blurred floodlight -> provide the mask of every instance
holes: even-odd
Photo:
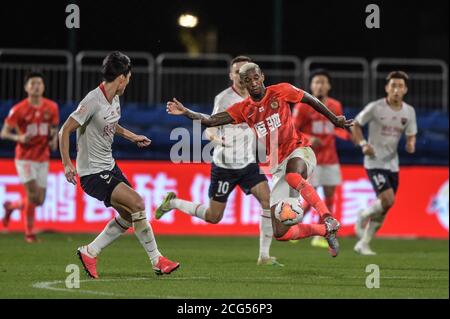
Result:
[[[196,16],[189,14],[181,14],[178,20],[179,25],[186,28],[195,28],[198,23],[198,19]]]

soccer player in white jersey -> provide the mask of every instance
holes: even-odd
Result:
[[[103,62],[102,69],[103,82],[83,99],[76,110],[67,119],[60,131],[60,150],[66,178],[72,184],[76,185],[76,174],[80,176],[81,187],[87,194],[103,202],[107,208],[111,206],[120,214],[108,223],[102,233],[89,244],[78,249],[77,253],[88,275],[93,278],[99,278],[96,267],[97,257],[101,251],[133,226],[135,234],[144,248],[153,266],[155,273],[159,275],[171,273],[179,267],[179,263],[173,262],[162,256],[158,249],[152,229],[146,218],[144,202],[140,195],[132,189],[131,185],[123,174],[112,156],[112,146],[114,135],[119,135],[134,143],[140,148],[149,146],[151,142],[148,138],[142,135],[137,135],[118,124],[121,114],[119,96],[123,95],[131,76],[131,60],[125,55],[116,51],[107,55]],[[77,150],[76,169],[72,164],[69,154],[69,135],[77,130]]]
[[[355,227],[356,233],[360,239],[353,249],[358,253],[364,255],[375,255],[369,244],[382,224],[389,210],[393,206],[399,181],[399,162],[397,150],[399,141],[404,132],[406,136],[406,152],[413,154],[415,150],[417,127],[415,110],[412,106],[405,103],[403,99],[408,90],[408,75],[402,71],[393,71],[387,76],[385,89],[387,97],[369,103],[358,115],[355,119],[355,124],[352,128],[354,140],[362,149],[364,155],[364,166],[378,198],[372,205],[359,214]],[[368,141],[364,138],[361,127],[369,123]]]
[[[209,189],[210,202],[208,206],[176,198],[175,192],[168,193],[163,202],[156,212],[156,219],[160,218],[166,213],[173,209],[177,209],[185,213],[196,217],[213,224],[217,224],[222,220],[228,198],[237,185],[248,195],[252,194],[259,202],[262,208],[260,223],[260,250],[257,265],[267,265],[282,266],[274,257],[269,254],[273,233],[269,200],[270,200],[270,190],[265,174],[261,172],[256,159],[256,138],[248,124],[244,123],[236,125],[225,125],[217,128],[213,127],[205,129],[207,137],[216,144],[214,148],[213,159],[211,166],[211,181]],[[214,108],[212,114],[223,112],[230,106],[247,98],[249,94],[240,81],[239,70],[241,66],[252,61],[248,56],[237,56],[231,61],[229,77],[232,82],[232,86],[224,90],[215,97]]]

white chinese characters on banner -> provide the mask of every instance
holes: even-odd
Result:
[[[356,224],[355,223],[358,215],[360,211],[369,207],[376,198],[376,196],[374,192],[371,184],[369,180],[361,178],[357,180],[351,181],[345,181],[342,186],[342,215],[341,222],[343,226]]]
[[[15,175],[0,175],[0,218],[3,218],[4,214],[4,209],[2,203],[9,201],[13,202],[19,200],[21,195],[17,192],[12,192],[7,190],[7,186],[12,186],[21,184],[19,178]],[[20,211],[16,210],[11,216],[11,221],[20,221],[21,217]]]
[[[74,222],[76,219],[76,199],[75,201],[76,190],[75,186],[67,182],[63,173],[57,174],[49,174],[47,180],[47,189],[45,201],[42,206],[36,208],[36,221],[55,222]]]

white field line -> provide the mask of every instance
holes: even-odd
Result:
[[[109,292],[104,292],[100,291],[90,290],[75,288],[59,288],[53,286],[58,285],[65,284],[65,280],[54,280],[56,281],[38,282],[32,284],[32,287],[38,289],[44,289],[53,291],[64,292],[78,293],[85,294],[89,294],[101,296],[118,297],[127,297],[127,295],[120,294]],[[87,282],[91,283],[100,282],[110,282],[133,281],[140,281],[149,280],[149,278],[125,278],[121,279],[95,279],[97,280],[89,279],[79,280],[80,283]],[[169,278],[159,279],[157,280],[209,280],[209,277],[177,277],[173,278]],[[173,296],[150,295],[146,295],[141,297],[150,298],[158,298],[181,299],[187,299],[187,297]]]

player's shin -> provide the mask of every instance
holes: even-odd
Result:
[[[270,254],[270,248],[272,240],[273,234],[272,222],[271,217],[271,210],[269,209],[263,209],[260,221],[260,250],[259,257],[262,258],[269,258]]]
[[[203,220],[206,220],[206,214],[208,207],[204,205],[195,203],[188,201],[176,198],[171,200],[170,201],[170,206],[173,208],[190,215],[199,218]]]
[[[35,211],[36,205],[28,199],[26,199],[23,205],[23,213],[25,221],[25,234],[28,235],[33,235],[34,223]]]
[[[363,235],[362,240],[365,244],[369,244],[370,242],[374,237],[376,233],[381,227],[384,221],[386,215],[381,213],[374,215],[372,215],[370,220],[364,231]]]
[[[130,226],[131,228],[131,223],[119,216],[112,219],[108,223],[104,229],[88,246],[88,252],[91,256],[95,258],[99,255],[103,248],[107,247],[109,245],[127,231]]]
[[[325,236],[327,233],[326,226],[323,224],[302,224],[300,223],[290,227],[286,233],[281,237],[277,238],[277,240],[282,241],[294,240],[301,239],[314,236]]]
[[[135,234],[146,251],[153,265],[157,264],[158,260],[161,255],[157,247],[156,240],[153,233],[152,229],[146,218],[145,210],[131,214],[133,227]]]
[[[298,191],[304,199],[306,201],[318,212],[321,217],[321,219],[325,219],[326,217],[331,216],[331,214],[324,202],[321,199],[312,185],[299,174],[297,173],[288,173],[285,178],[287,182],[290,186]]]

